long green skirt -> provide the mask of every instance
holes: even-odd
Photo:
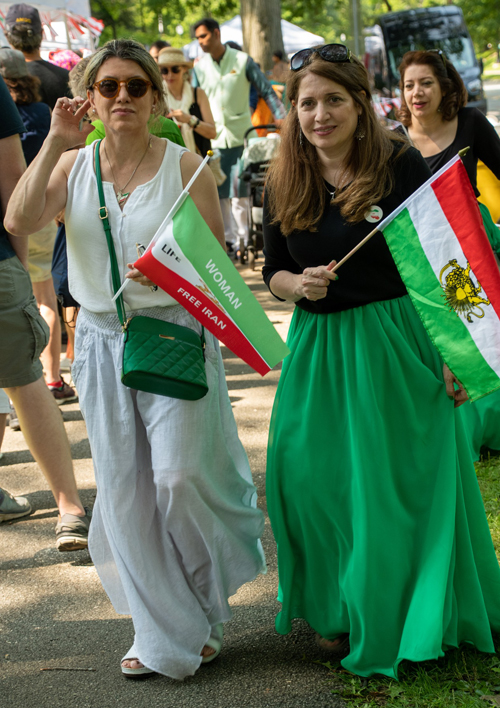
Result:
[[[483,652],[494,652],[491,629],[500,630],[500,572],[462,423],[446,394],[442,374],[442,363],[407,296],[329,315],[315,315],[296,308],[287,341],[292,353],[285,359],[273,411],[268,452],[267,485],[268,508],[278,548],[281,611],[275,619],[278,633],[289,633],[293,618],[304,618],[319,635],[330,639],[349,632],[351,652],[342,662],[345,669],[366,677],[378,672],[395,678],[401,660],[421,661],[441,657],[446,649],[467,641]]]
[[[500,390],[499,390],[471,404],[466,404],[460,408],[460,414],[463,418],[471,451],[475,460],[479,459],[481,447],[485,446],[494,450],[500,450]],[[493,250],[500,256],[500,230],[493,221],[489,211],[485,205],[479,203],[481,213],[486,233]]]

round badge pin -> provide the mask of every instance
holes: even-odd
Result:
[[[373,205],[365,214],[365,220],[371,223],[377,223],[381,221],[383,216],[383,210],[377,205]]]

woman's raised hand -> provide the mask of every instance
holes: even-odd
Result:
[[[300,281],[299,288],[301,297],[314,301],[322,299],[326,297],[329,284],[338,278],[337,274],[331,272],[332,268],[336,265],[336,261],[331,261],[328,266],[319,266],[306,268],[299,277]]]
[[[95,129],[88,123],[82,121],[90,106],[90,102],[80,97],[71,98],[63,97],[57,100],[52,113],[51,125],[49,136],[58,139],[65,150],[79,146],[85,143],[87,136]]]

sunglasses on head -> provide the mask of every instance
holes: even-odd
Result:
[[[442,61],[445,68],[446,69],[447,68],[446,57],[445,53],[440,49],[434,49],[430,50],[427,50],[433,53],[437,53],[440,57]]]
[[[323,60],[334,63],[351,62],[352,52],[344,45],[340,44],[330,44],[316,48],[308,48],[300,51],[293,55],[290,62],[291,71],[297,71],[304,67],[308,63],[313,54],[318,54]]]
[[[94,84],[92,88],[97,88],[101,96],[107,99],[114,99],[118,94],[122,85],[125,85],[129,96],[136,98],[141,98],[147,93],[148,89],[152,84],[151,82],[139,77],[134,77],[122,82],[112,78],[106,78]]]
[[[166,66],[162,66],[160,67],[160,71],[162,75],[168,75],[170,71],[174,74],[179,74],[181,67],[176,65],[177,66],[172,66],[170,67]]]

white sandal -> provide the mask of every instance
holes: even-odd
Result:
[[[223,624],[218,624],[213,627],[213,632],[206,642],[204,646],[214,649],[214,653],[207,656],[202,657],[201,663],[206,664],[212,661],[217,658],[220,653],[222,648],[223,638]]]
[[[123,675],[127,678],[143,678],[156,672],[144,666],[140,668],[135,668],[135,669],[123,666],[123,661],[128,660],[135,660],[141,662],[137,655],[137,650],[134,643],[125,656],[121,659],[121,670]]]

